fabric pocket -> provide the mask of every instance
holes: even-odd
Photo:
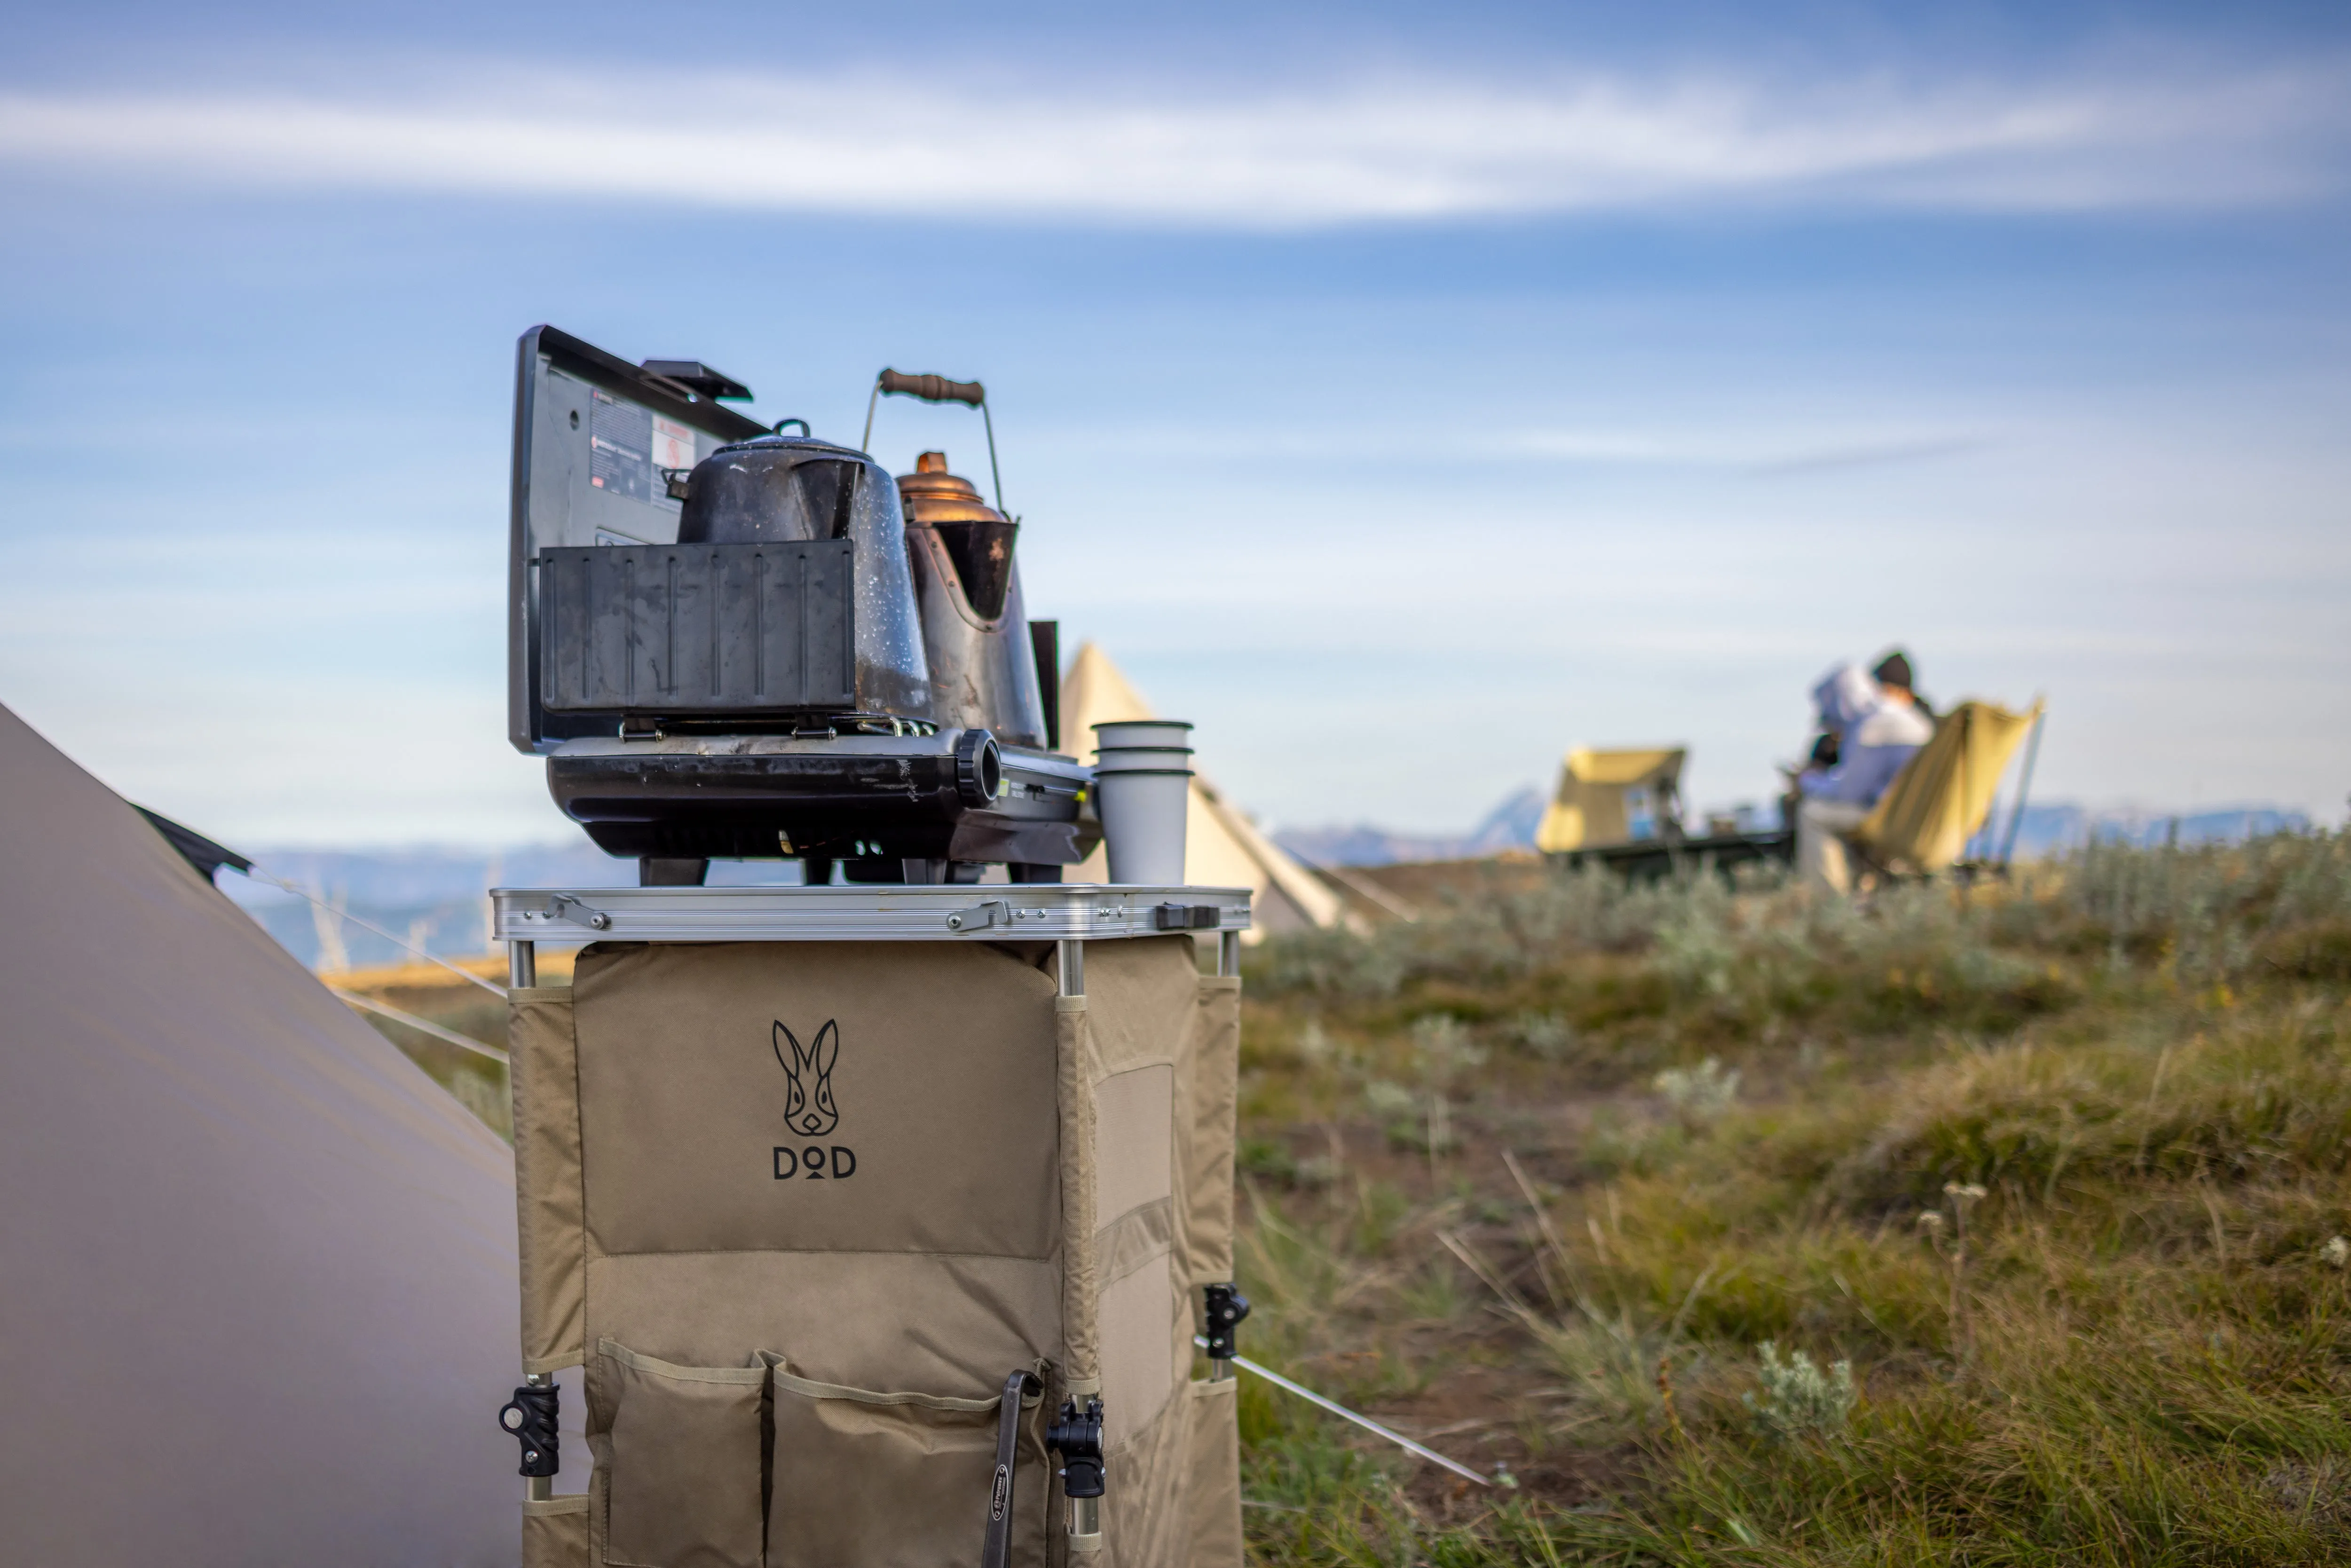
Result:
[[[632,1568],[759,1568],[762,1552],[762,1412],[768,1374],[764,1364],[730,1368],[687,1367],[659,1361],[605,1339],[597,1347],[607,1365],[613,1405],[603,1538],[605,1563]]]
[[[526,1500],[522,1507],[521,1568],[587,1568],[590,1562],[587,1525],[590,1498],[575,1494],[538,1500]]]
[[[800,1378],[772,1354],[773,1451],[768,1524],[768,1568],[940,1568],[977,1561],[988,1521],[1000,1410],[999,1399],[862,1390]],[[1037,1416],[1040,1398],[1023,1399],[1011,1541],[1013,1563],[1042,1564],[1048,1472]]]

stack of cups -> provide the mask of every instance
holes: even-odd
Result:
[[[1188,733],[1193,726],[1183,721],[1144,720],[1092,725],[1097,742],[1095,800],[1103,829],[1110,881],[1113,883],[1163,886],[1185,884],[1186,821],[1190,780]]]

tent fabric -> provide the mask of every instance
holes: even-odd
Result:
[[[1985,820],[2009,758],[2043,711],[2041,703],[2023,715],[1980,700],[1961,703],[1938,721],[1933,737],[1907,762],[1854,836],[1872,857],[1895,871],[1934,872],[1954,864]]]
[[[330,994],[119,798],[0,708],[0,1507],[10,1560],[30,1563],[512,1563],[517,1450],[493,1418],[517,1377],[513,1348],[514,1216],[509,1155],[498,1139]]]
[[[1186,883],[1198,886],[1249,887],[1254,894],[1253,927],[1242,939],[1254,944],[1265,934],[1338,925],[1344,910],[1340,897],[1261,831],[1196,768],[1190,788],[1186,821]],[[1065,751],[1090,760],[1095,752],[1092,725],[1153,718],[1159,716],[1097,644],[1081,646],[1061,687],[1061,736]],[[1087,860],[1065,873],[1069,882],[1107,882],[1106,852],[1098,846]]]
[[[853,1540],[858,1561],[907,1566],[976,1555],[987,1511],[998,1396],[1013,1370],[1042,1373],[1043,1414],[1020,1425],[1011,1561],[1068,1568],[1041,1421],[1067,1396],[1103,1397],[1111,1488],[1103,1506],[1102,1568],[1239,1568],[1236,1406],[1190,1382],[1196,1288],[1230,1280],[1238,980],[1199,976],[1188,937],[1089,943],[1083,998],[1058,997],[1052,948],[966,943],[596,944],[582,953],[574,987],[517,992],[514,1003],[526,1361],[549,1369],[586,1363],[591,1473],[584,1512],[525,1516],[527,1568],[694,1561],[718,1568],[828,1568]]]
[[[1661,826],[1673,810],[1687,750],[1682,747],[1605,749],[1578,748],[1568,751],[1562,762],[1559,785],[1537,829],[1537,849],[1551,853],[1633,842],[1631,797],[1635,790],[1647,791],[1649,815]]]

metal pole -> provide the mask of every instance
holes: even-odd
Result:
[[[1074,1550],[1092,1561],[1101,1545],[1100,1495],[1070,1497],[1066,1533]],[[1062,998],[1082,998],[1084,995],[1084,942],[1081,939],[1065,938],[1057,940],[1058,994]],[[1065,1417],[1076,1414],[1075,1396],[1064,1406]],[[1097,1417],[1101,1406],[1097,1401],[1091,1407]],[[1099,1379],[1092,1385],[1099,1392]]]
[[[1237,977],[1239,972],[1239,933],[1228,930],[1219,934],[1217,973],[1220,977]]]
[[[528,940],[510,940],[508,944],[509,985],[516,989],[532,988],[536,983],[535,943]],[[525,1479],[525,1498],[530,1501],[545,1501],[552,1498],[552,1478],[528,1476]],[[526,1373],[523,1380],[526,1386],[538,1388],[552,1386],[553,1379],[549,1374]]]
[[[552,1479],[548,1477],[525,1477],[525,1497],[528,1501],[546,1501],[552,1498]],[[528,1373],[523,1377],[526,1387],[543,1388],[552,1385],[553,1379],[550,1375]],[[527,950],[530,944],[519,944]]]
[[[2046,710],[2035,714],[2033,727],[2028,740],[2026,757],[2021,772],[2019,788],[1999,862],[2004,872],[2012,862],[2012,855],[2027,801]]]

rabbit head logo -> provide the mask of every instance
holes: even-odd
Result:
[[[804,1137],[820,1137],[832,1132],[840,1120],[831,1077],[839,1051],[837,1022],[828,1020],[817,1033],[812,1047],[805,1048],[783,1023],[775,1021],[772,1039],[775,1053],[787,1076],[789,1087],[785,1120],[793,1132]]]

